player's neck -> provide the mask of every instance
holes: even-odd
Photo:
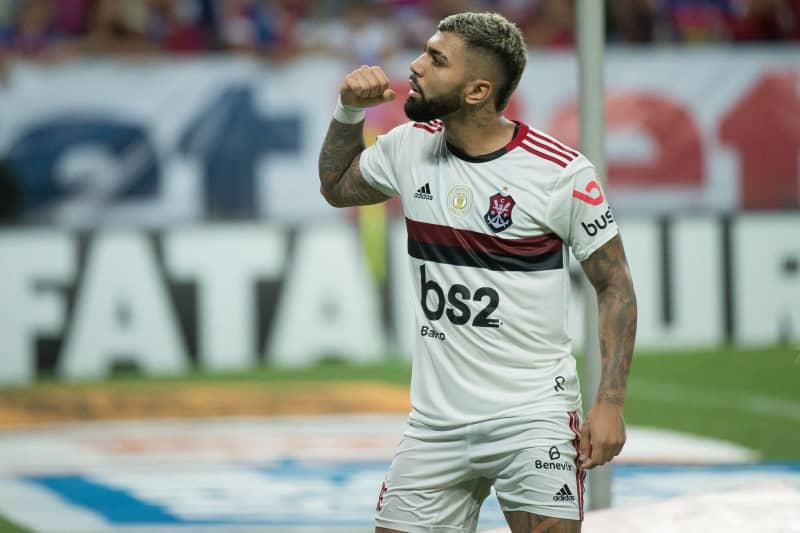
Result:
[[[444,119],[445,131],[447,143],[457,148],[469,156],[478,157],[492,153],[507,145],[512,140],[516,124],[497,113],[491,115],[479,115],[451,116]]]

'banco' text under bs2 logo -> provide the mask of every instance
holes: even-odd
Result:
[[[609,207],[603,215],[598,219],[597,218],[587,224],[581,221],[581,225],[588,235],[591,237],[595,236],[600,230],[604,229],[609,225],[615,222],[610,208]]]

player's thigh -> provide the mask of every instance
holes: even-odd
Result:
[[[477,478],[451,486],[446,486],[436,489],[415,490],[407,488],[399,488],[389,489],[385,494],[375,519],[378,532],[383,531],[409,533],[435,533],[450,532],[471,533],[475,532],[482,503],[490,492],[491,484],[489,480]]]
[[[494,489],[503,512],[575,521],[580,522],[583,518],[585,475],[577,460],[576,434],[579,423],[576,413],[550,414],[546,420],[535,422],[537,438],[524,442],[512,452],[510,457],[494,475]]]
[[[580,533],[581,529],[581,522],[578,520],[541,516],[523,511],[512,511],[503,513],[512,533]]]
[[[474,531],[482,502],[488,496],[491,486],[490,480],[476,476],[470,468],[467,456],[466,442],[458,438],[450,440],[440,433],[427,438],[404,437],[390,467],[380,492],[376,516],[376,531],[397,531],[405,533],[427,533],[433,531]]]

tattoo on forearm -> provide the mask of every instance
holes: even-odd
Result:
[[[363,122],[356,124],[345,124],[332,119],[320,152],[319,161],[319,172],[321,183],[323,187],[334,185],[342,176],[353,160],[365,147],[363,139]]]
[[[597,399],[620,405],[624,404],[626,385],[631,363],[636,332],[637,314],[637,304],[624,251],[620,237],[616,236],[593,254],[583,265],[585,272],[597,291],[598,299],[600,345],[602,374]]]
[[[597,397],[597,401],[601,401],[607,403],[623,406],[624,405],[625,397],[624,393],[617,393],[606,391],[602,389],[598,391]]]
[[[365,147],[363,139],[363,122],[356,124],[345,124],[332,120],[321,149],[318,164],[322,195],[333,205],[340,207],[371,204],[384,201],[387,197],[367,184],[362,178],[359,163],[358,157]]]

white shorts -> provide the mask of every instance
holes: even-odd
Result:
[[[547,413],[538,418],[510,417],[450,428],[435,429],[410,421],[381,489],[377,506],[376,525],[411,533],[458,533],[475,531],[481,506],[493,485],[501,508],[505,511],[524,511],[542,516],[583,520],[584,472],[577,464],[577,448],[580,429],[580,416],[577,412]]]

